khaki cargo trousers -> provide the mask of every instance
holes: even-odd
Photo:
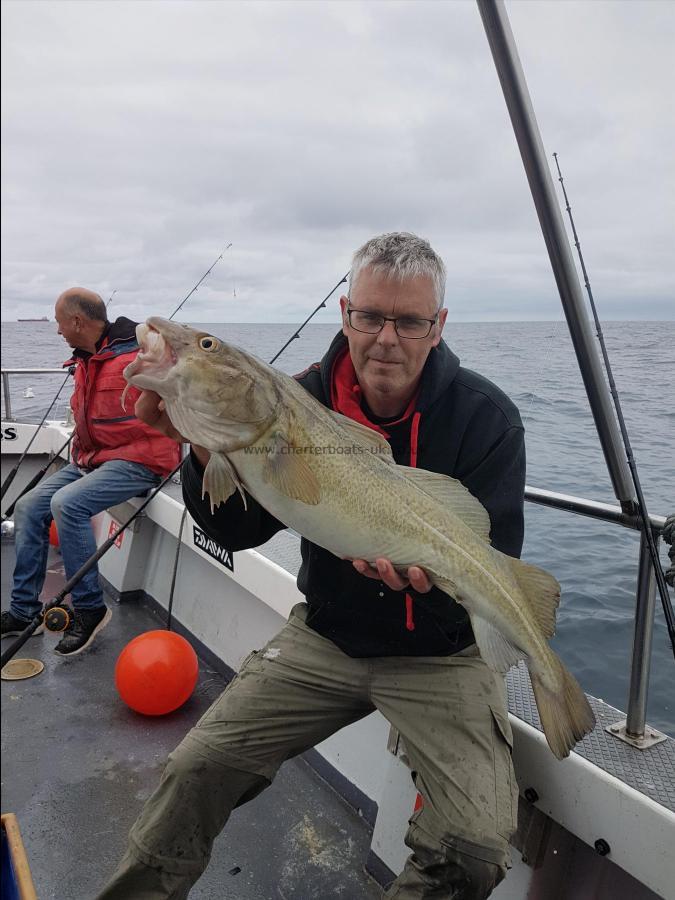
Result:
[[[127,854],[97,900],[183,900],[208,863],[213,842],[235,807],[253,798],[271,782],[283,762],[322,741],[341,728],[378,709],[402,735],[416,787],[423,797],[423,806],[411,817],[405,843],[414,851],[386,896],[402,900],[483,900],[502,879],[509,864],[508,840],[516,828],[517,788],[511,761],[511,732],[506,709],[504,684],[471,649],[452,657],[413,657],[351,658],[305,624],[307,605],[297,604],[283,630],[262,649],[250,655],[235,678],[171,755],[160,783],[131,829]],[[386,753],[384,747],[373,747],[373,755]]]

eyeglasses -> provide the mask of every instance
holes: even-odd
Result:
[[[398,336],[407,339],[424,339],[430,334],[432,327],[438,322],[438,313],[434,319],[419,318],[407,316],[397,317],[388,317],[375,313],[347,307],[347,314],[349,325],[357,331],[370,334],[378,334],[384,327],[387,321],[392,322]]]

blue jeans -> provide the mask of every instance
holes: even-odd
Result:
[[[145,493],[159,483],[160,477],[142,464],[114,459],[93,470],[83,470],[70,463],[40,483],[16,503],[14,516],[15,528],[16,556],[10,611],[19,619],[31,620],[42,608],[39,598],[45,581],[49,542],[49,528],[53,518],[56,522],[66,578],[71,578],[98,549],[90,520],[92,516],[116,504]],[[93,567],[73,588],[70,598],[74,607],[81,610],[95,609],[104,605],[97,567]]]

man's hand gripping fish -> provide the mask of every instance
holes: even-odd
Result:
[[[581,688],[546,642],[553,635],[560,590],[558,582],[543,570],[501,553],[489,545],[490,520],[487,511],[459,481],[442,475],[395,464],[388,444],[379,434],[322,406],[293,379],[245,352],[209,334],[159,318],[151,318],[136,328],[141,351],[123,373],[131,385],[159,393],[173,426],[190,441],[211,451],[202,486],[213,508],[239,490],[245,503],[244,489],[277,519],[340,558],[390,559],[398,570],[420,565],[435,584],[467,609],[482,659],[500,674],[523,658],[528,667],[544,732],[552,752],[561,760],[594,725],[594,715]]]

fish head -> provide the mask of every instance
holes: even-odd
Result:
[[[164,399],[167,413],[178,430],[193,443],[227,452],[235,444],[245,445],[265,430],[273,416],[276,400],[273,381],[264,375],[265,365],[249,354],[206,332],[158,317],[152,317],[137,326],[136,334],[140,349],[135,359],[123,371],[128,383],[140,389],[154,391]]]
[[[136,337],[140,348],[135,360],[124,369],[124,376],[129,383],[140,389],[154,391],[167,400],[183,389],[182,379],[190,375],[196,364],[208,358],[210,351],[218,353],[220,349],[218,339],[190,327],[158,317],[151,317],[136,327]]]

